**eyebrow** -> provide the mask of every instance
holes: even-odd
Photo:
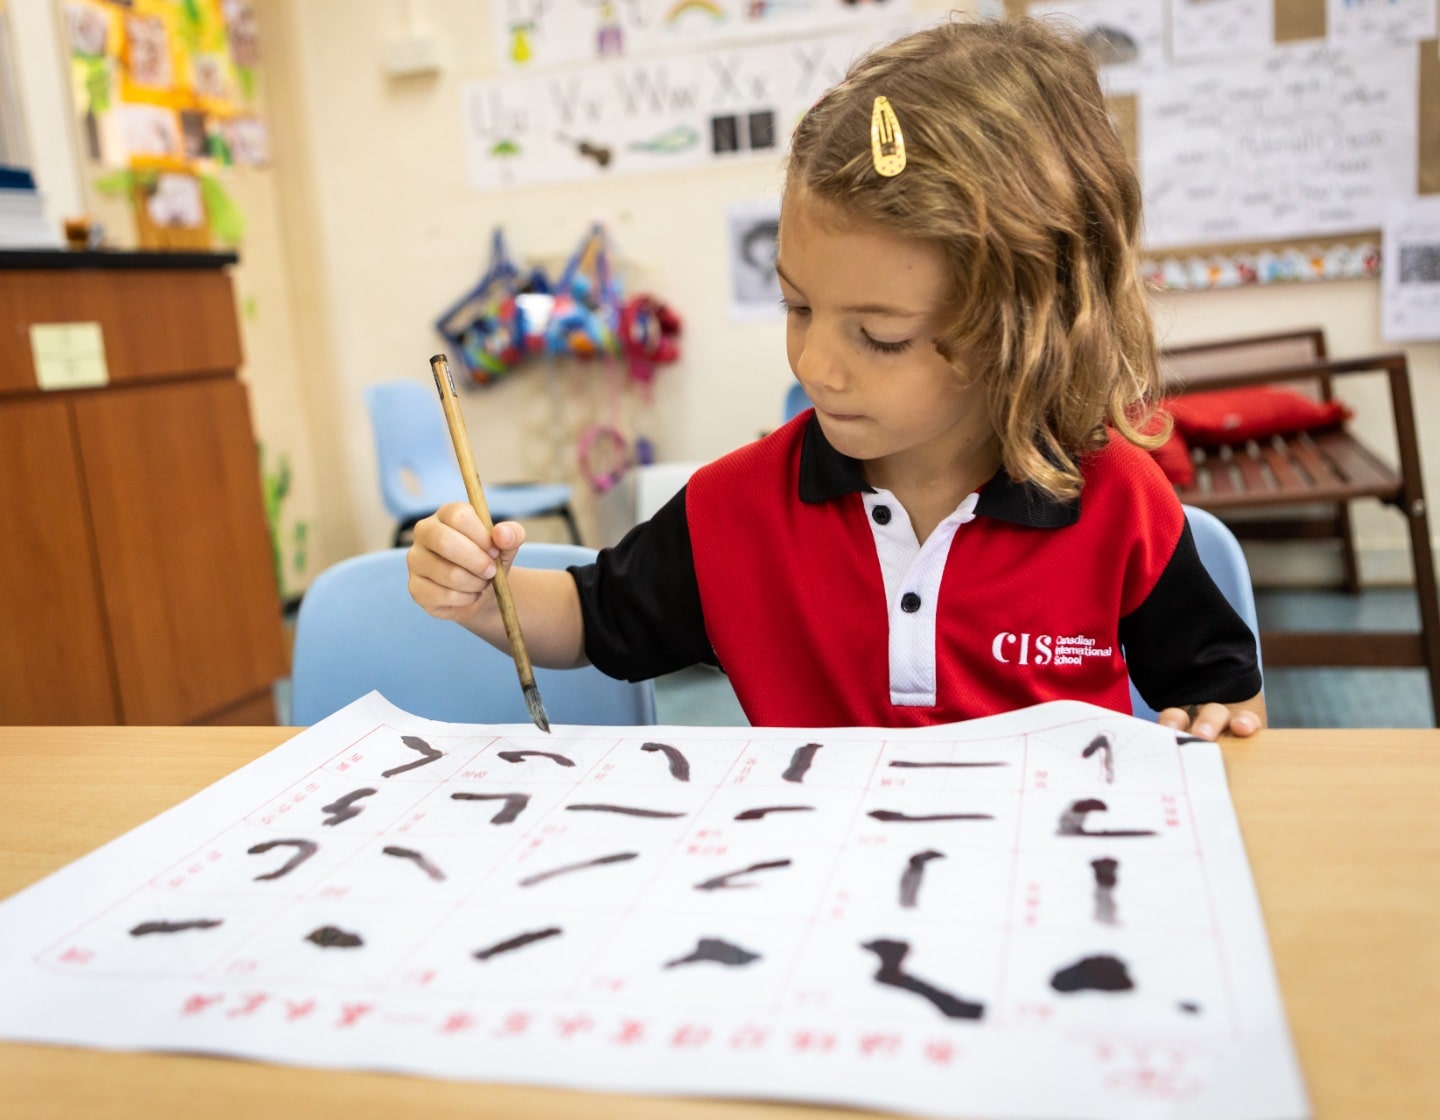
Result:
[[[844,313],[876,315],[891,317],[914,319],[925,318],[929,312],[910,309],[881,303],[868,303],[846,306],[840,309]],[[791,287],[799,291],[799,287],[785,272],[777,259],[775,266],[776,273]]]

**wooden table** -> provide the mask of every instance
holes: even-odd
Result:
[[[1293,1034],[1317,1118],[1440,1117],[1440,730],[1273,730],[1250,742],[1226,742],[1224,753]],[[174,1054],[124,1054],[35,1045],[0,1044],[0,1109],[6,1116],[33,1117],[285,1116],[528,1118],[618,1116],[674,1120],[854,1117],[857,1113],[744,1102],[607,1096],[372,1074],[306,1070]],[[285,728],[0,728],[0,896],[8,896],[231,772],[294,733]]]

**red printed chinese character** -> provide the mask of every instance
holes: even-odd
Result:
[[[703,1046],[708,1040],[710,1036],[710,1028],[702,1024],[682,1024],[673,1034],[668,1042],[670,1046],[676,1048],[693,1048]]]
[[[470,1015],[462,1012],[450,1015],[441,1026],[441,1033],[452,1034],[470,1030],[474,1027],[475,1021]]]
[[[61,963],[79,965],[87,964],[94,956],[92,951],[73,946],[60,955],[59,959]]]
[[[949,1066],[956,1056],[956,1051],[954,1046],[949,1040],[938,1039],[926,1041],[923,1048],[923,1053],[926,1060],[936,1065]]]
[[[285,1018],[287,1022],[295,1022],[310,1015],[317,1005],[313,999],[298,1002],[286,999]]]
[[[860,1036],[858,1040],[858,1046],[861,1053],[866,1056],[892,1056],[897,1053],[900,1045],[900,1038],[897,1034],[868,1033]]]
[[[622,1021],[616,1034],[608,1040],[614,1044],[621,1045],[631,1045],[644,1041],[644,1023],[640,1020],[627,1019]]]
[[[268,995],[261,993],[253,993],[242,998],[240,1005],[227,1011],[227,1017],[232,1018],[249,1016],[255,1013],[268,999]]]
[[[743,1024],[735,1030],[728,1041],[730,1048],[738,1050],[751,1050],[763,1048],[768,1038],[768,1028],[752,1024]]]
[[[196,994],[188,998],[182,1006],[182,1015],[193,1015],[198,1014],[214,1004],[220,1002],[223,998],[221,994],[207,995]]]
[[[556,1021],[557,1029],[561,1038],[570,1038],[577,1034],[593,1029],[595,1023],[586,1015],[582,1013],[580,1015],[569,1017],[559,1017]]]
[[[835,1040],[834,1035],[828,1032],[800,1030],[794,1033],[791,1041],[792,1049],[802,1052],[810,1051],[827,1052],[833,1049]]]
[[[341,1019],[336,1026],[343,1028],[353,1026],[365,1015],[371,1013],[374,1009],[374,1004],[344,1004],[341,1009]]]
[[[434,970],[426,969],[417,969],[409,972],[405,978],[407,983],[417,986],[427,986],[434,981],[436,974]]]
[[[500,1028],[495,1032],[497,1037],[513,1036],[525,1033],[531,1023],[531,1018],[527,1013],[517,1011],[508,1013],[502,1021]]]

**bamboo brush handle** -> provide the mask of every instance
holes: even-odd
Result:
[[[487,530],[493,532],[493,523],[479,478],[447,359],[441,354],[429,360],[469,501]],[[510,592],[506,570],[497,556],[495,562],[496,568],[492,583],[507,638],[522,686],[530,690],[535,687],[533,668],[526,647],[513,599]]]

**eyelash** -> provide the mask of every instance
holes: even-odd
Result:
[[[890,355],[902,353],[912,345],[913,340],[906,340],[895,342],[884,342],[873,338],[862,329],[860,333],[864,345],[873,352]],[[808,314],[809,308],[791,305],[786,299],[782,298],[779,302],[781,309],[787,314]]]

